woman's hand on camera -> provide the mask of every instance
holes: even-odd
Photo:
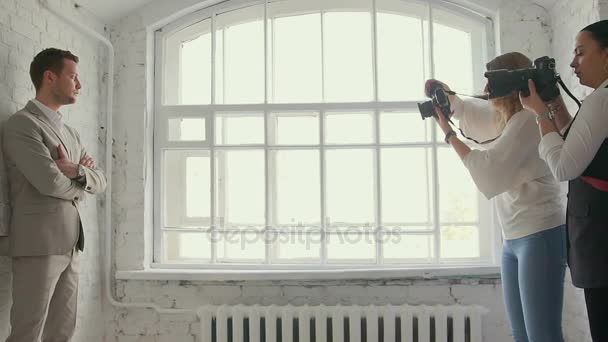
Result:
[[[523,107],[528,110],[538,115],[545,113],[548,109],[546,104],[543,101],[538,94],[533,80],[529,79],[528,81],[529,95],[530,96],[524,97],[520,91],[519,97]]]
[[[431,96],[430,91],[430,89],[432,84],[437,84],[441,85],[444,90],[448,91],[451,89],[446,84],[438,80],[434,79],[429,79],[425,82],[425,86],[424,93],[425,91],[425,96],[429,97]]]
[[[439,126],[445,134],[452,130],[452,129],[446,117],[445,116],[438,107],[435,107],[435,117],[434,117]]]

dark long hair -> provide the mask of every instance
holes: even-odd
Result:
[[[597,22],[596,22],[587,26],[581,30],[581,32],[585,31],[590,33],[595,41],[597,41],[601,48],[608,48],[608,20],[602,20]]]

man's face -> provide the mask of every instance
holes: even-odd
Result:
[[[68,59],[64,59],[64,65],[61,74],[57,75],[48,70],[51,74],[51,90],[56,102],[62,105],[72,104],[76,102],[76,97],[79,93],[81,86],[78,76],[77,69],[77,63]]]

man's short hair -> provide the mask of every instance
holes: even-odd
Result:
[[[70,51],[53,48],[47,48],[36,55],[33,60],[30,66],[30,77],[37,91],[41,88],[44,72],[49,70],[58,75],[62,72],[64,65],[64,59],[68,59],[78,63],[79,58],[70,52]]]

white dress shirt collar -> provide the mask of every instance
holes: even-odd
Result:
[[[36,99],[32,99],[32,102],[41,109],[41,110],[46,116],[52,124],[56,126],[56,128],[61,128],[63,125],[63,115],[59,112],[54,111]]]

